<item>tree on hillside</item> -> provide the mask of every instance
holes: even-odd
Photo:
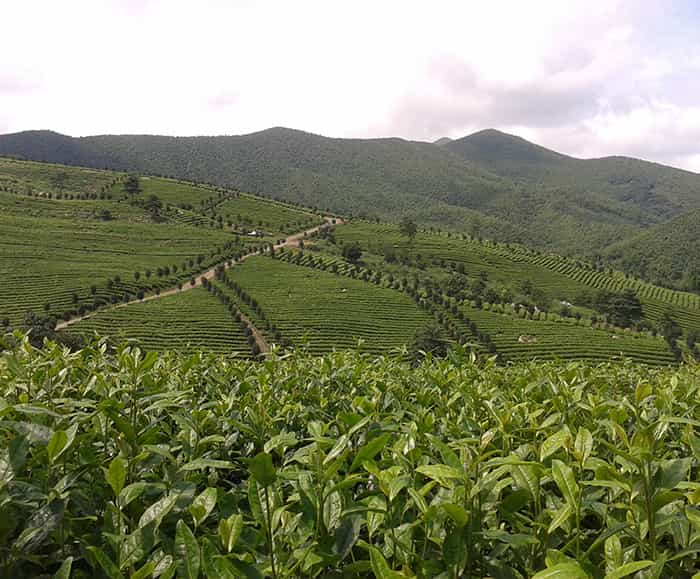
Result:
[[[152,194],[148,198],[143,205],[146,210],[151,214],[151,218],[155,221],[160,220],[162,207],[163,207],[162,202],[157,196]]]
[[[50,180],[52,185],[58,192],[62,192],[65,188],[68,180],[68,174],[64,171],[60,171],[51,176]]]
[[[410,241],[413,241],[418,231],[417,226],[414,221],[407,217],[404,217],[399,225],[399,229],[402,235],[408,237]]]
[[[124,182],[123,187],[124,191],[132,198],[141,193],[142,191],[141,185],[139,179],[137,175],[129,175]]]
[[[412,357],[416,360],[420,359],[426,354],[430,354],[434,356],[445,356],[447,352],[447,342],[444,337],[442,327],[436,323],[430,323],[416,331],[411,346]]]
[[[343,258],[347,261],[351,263],[356,263],[360,260],[362,255],[362,251],[358,243],[354,242],[355,243],[349,244],[344,246],[342,252]]]
[[[677,341],[682,335],[682,330],[679,324],[671,316],[669,312],[665,312],[659,323],[659,329],[660,333],[664,338],[669,348],[674,355],[676,359],[680,359],[682,354],[677,342]]]
[[[605,291],[600,291],[596,296],[594,302],[594,307],[600,312],[607,315],[610,322],[616,325],[624,327],[628,327],[640,320],[642,316],[642,305],[634,290],[626,289],[621,293],[617,293]]]

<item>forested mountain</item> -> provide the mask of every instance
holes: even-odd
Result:
[[[608,202],[623,207],[628,217],[637,219],[642,226],[676,216],[690,209],[700,207],[700,175],[658,164],[625,157],[608,157],[597,159],[578,159],[558,153],[531,143],[519,137],[492,130],[485,130],[446,144],[444,148],[493,173],[527,185],[575,192],[598,197]]]
[[[613,266],[662,285],[684,289],[700,289],[700,210],[693,210],[668,222],[651,227],[633,238],[613,245],[606,251],[604,257]]]
[[[569,157],[495,130],[482,131],[458,140],[441,139],[435,143],[414,142],[396,138],[376,139],[335,139],[284,128],[274,128],[244,136],[174,137],[135,135],[72,138],[43,130],[0,136],[0,155],[13,155],[31,159],[171,176],[239,188],[342,213],[395,220],[406,214],[425,225],[469,232],[474,235],[524,243],[539,248],[588,257],[612,255],[607,249],[615,243],[619,252],[646,230],[700,207],[700,175],[656,164],[622,157],[585,160]]]

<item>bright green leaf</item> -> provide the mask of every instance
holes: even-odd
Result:
[[[645,560],[643,561],[631,562],[624,565],[605,575],[605,579],[619,579],[637,572],[654,564],[654,562],[649,560]]]

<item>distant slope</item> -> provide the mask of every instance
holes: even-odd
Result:
[[[9,156],[36,161],[101,168],[106,168],[110,163],[110,159],[101,155],[89,142],[47,130],[27,131],[19,133],[0,135],[0,155]]]
[[[631,239],[611,246],[604,254],[608,262],[615,267],[657,283],[683,290],[700,291],[700,210],[693,210],[669,222],[651,228]]]
[[[636,159],[624,157],[609,157],[598,159],[579,159],[567,156],[534,144],[521,138],[494,130],[485,130],[447,144],[445,148],[467,160],[491,172],[518,182],[577,193],[585,193],[625,207],[644,225],[665,220],[678,215],[690,209],[700,207],[700,175],[690,172]]]
[[[591,256],[605,253],[608,246],[634,238],[647,229],[700,207],[700,175],[638,160],[619,157],[591,160],[575,159],[491,129],[455,141],[440,139],[441,145],[397,139],[335,139],[284,128],[275,128],[247,135],[208,137],[114,136],[74,138],[43,131],[0,136],[0,155],[20,155],[27,158],[164,175],[228,186],[348,214],[395,220],[406,214],[426,225],[448,228],[573,255]]]

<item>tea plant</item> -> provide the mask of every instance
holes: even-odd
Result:
[[[415,368],[398,360],[346,352],[317,357],[271,353],[264,363],[199,353],[157,355],[124,346],[110,352],[105,342],[95,342],[75,354],[50,343],[38,351],[19,335],[0,358],[0,577],[115,577],[446,577],[692,577],[699,572],[700,530],[700,367],[650,368],[631,364],[537,363],[499,366],[458,351],[442,361],[428,357]]]

